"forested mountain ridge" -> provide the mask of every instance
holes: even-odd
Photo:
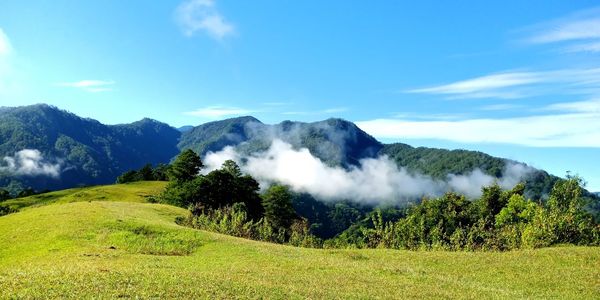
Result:
[[[47,105],[41,104],[26,107],[4,108],[0,109],[0,155],[5,157],[0,172],[0,186],[6,186],[13,190],[25,187],[32,187],[39,190],[48,189],[59,189],[84,185],[112,183],[118,175],[129,169],[137,168],[146,163],[165,163],[179,153],[176,144],[180,136],[180,132],[166,124],[154,120],[146,119],[129,124],[115,125],[105,125],[95,120],[82,118],[63,110]],[[53,176],[52,169],[59,169],[59,176]],[[21,152],[26,149],[40,152]]]
[[[358,163],[360,159],[368,157],[375,157],[383,145],[351,122],[340,119],[329,119],[322,121],[310,123],[286,121],[273,125],[264,124],[255,118],[250,116],[241,117],[206,123],[196,127],[184,133],[178,146],[182,149],[191,149],[202,155],[220,150],[226,146],[238,146],[240,152],[247,154],[264,151],[268,149],[274,139],[278,139],[290,144],[295,148],[308,148],[312,154],[330,165],[350,165]]]
[[[410,171],[426,174],[438,179],[443,179],[450,174],[462,175],[475,169],[479,169],[485,173],[497,178],[501,178],[505,169],[508,164],[520,164],[518,162],[502,158],[495,157],[479,151],[457,150],[452,150],[422,147],[413,147],[409,145],[400,143],[386,144],[379,153],[381,155],[386,155],[396,162],[400,166],[406,167]],[[530,168],[530,171],[525,178],[528,196],[535,198],[548,194],[555,183],[559,178],[550,174],[543,170]]]
[[[286,121],[273,125],[264,124],[252,116],[235,118],[206,123],[192,128],[177,129],[155,120],[145,119],[129,124],[105,125],[95,120],[83,118],[52,106],[41,104],[32,106],[0,108],[0,156],[5,157],[0,163],[0,185],[15,190],[30,186],[37,190],[56,189],[85,185],[113,183],[118,175],[128,170],[139,168],[145,164],[169,163],[181,150],[191,149],[203,155],[211,151],[218,151],[227,146],[235,146],[238,152],[248,154],[268,149],[274,139],[279,139],[297,148],[308,148],[311,154],[331,166],[354,166],[362,159],[386,155],[392,160],[409,171],[441,179],[450,174],[464,174],[477,169],[498,178],[509,161],[479,152],[462,150],[448,150],[419,147],[415,148],[405,144],[382,144],[351,122],[340,119],[331,119],[310,123]],[[540,170],[534,170],[527,179],[529,192],[536,195],[546,194],[558,178]],[[36,164],[37,173],[24,167],[20,169],[18,163],[23,157]],[[37,150],[40,154],[32,153],[18,153],[26,149]],[[60,168],[58,176],[50,176],[56,167]],[[9,166],[9,160],[16,161],[17,166]]]

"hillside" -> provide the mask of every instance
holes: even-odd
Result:
[[[464,174],[475,169],[481,169],[484,173],[501,179],[508,163],[518,164],[518,162],[496,157],[477,151],[440,149],[423,147],[414,147],[400,143],[384,145],[379,154],[388,156],[399,165],[405,167],[411,171],[429,175],[438,179],[443,179],[450,174]],[[544,171],[531,168],[530,172],[524,177],[526,184],[529,198],[538,198],[549,193],[555,183],[559,178]]]
[[[0,155],[14,159],[17,165],[0,168],[0,186],[8,186],[12,191],[31,186],[39,190],[50,189],[55,190],[86,185],[113,183],[118,175],[130,169],[138,168],[147,163],[166,163],[179,152],[176,145],[181,133],[166,124],[147,119],[129,124],[108,126],[91,119],[85,119],[51,106],[41,104],[26,107],[4,108],[0,111]],[[25,157],[20,152],[26,149],[36,150],[40,153],[26,153]],[[48,172],[56,168],[56,173]]]
[[[420,252],[385,250],[330,250],[304,249],[245,240],[182,227],[175,224],[174,219],[187,213],[184,209],[158,204],[143,203],[139,195],[149,195],[161,189],[161,183],[138,183],[63,191],[61,195],[52,194],[55,199],[52,204],[33,207],[0,218],[0,298],[204,298],[262,297],[277,298],[486,298],[529,298],[592,299],[598,297],[600,252],[597,247],[563,247],[501,253],[489,252]],[[25,200],[35,202],[33,197]]]

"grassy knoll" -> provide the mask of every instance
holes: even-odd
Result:
[[[590,299],[600,298],[600,248],[586,247],[559,247],[536,250],[499,253],[439,252],[420,252],[389,250],[325,250],[296,248],[241,239],[180,227],[173,222],[175,217],[187,214],[184,209],[159,204],[141,203],[145,196],[161,188],[160,183],[142,183],[73,190],[51,201],[57,204],[40,206],[0,217],[0,298],[104,298],[131,297],[152,298],[193,297],[230,298],[234,297],[305,298],[524,298]],[[85,193],[86,197],[75,197],[76,193]],[[87,199],[115,201],[87,201]]]
[[[91,187],[83,188],[76,188],[52,192],[21,198],[13,199],[0,203],[0,206],[8,207],[14,210],[19,210],[29,207],[34,207],[57,203],[57,204],[84,201],[109,201],[132,202],[146,202],[147,198],[158,194],[163,190],[167,183],[154,181],[150,182],[133,182],[133,183]]]

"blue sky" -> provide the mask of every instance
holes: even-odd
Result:
[[[472,149],[525,162],[561,176],[568,170],[583,176],[592,190],[600,190],[600,9],[593,1],[454,1],[245,1],[219,0],[158,1],[8,1],[0,2],[0,106],[47,103],[108,124],[125,123],[148,117],[179,126],[242,115],[253,115],[267,123],[276,123],[286,119],[308,121],[339,117],[354,121],[363,129],[386,142],[400,141],[417,146]]]

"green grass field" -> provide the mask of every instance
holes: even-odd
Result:
[[[159,204],[143,203],[147,196],[158,193],[165,183],[137,183],[131,184],[68,190],[11,201],[22,211],[0,217],[0,298],[258,298],[511,298],[600,299],[600,247],[561,247],[500,253],[486,252],[419,252],[388,250],[340,250],[304,249],[240,239],[178,226],[174,222],[175,217],[187,215],[184,209]]]

